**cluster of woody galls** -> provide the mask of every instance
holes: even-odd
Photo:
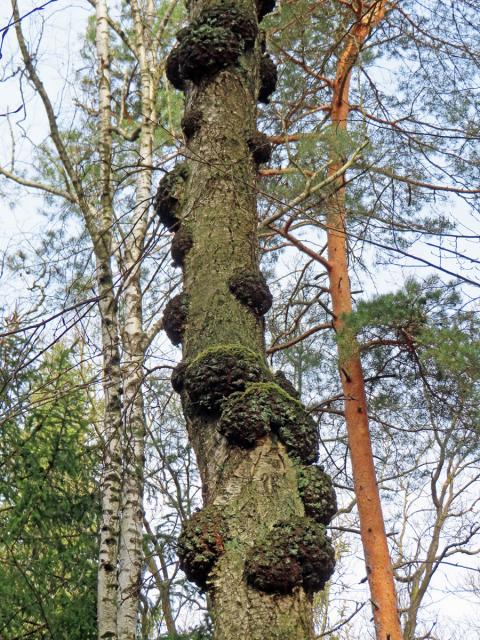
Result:
[[[173,370],[172,386],[181,396],[191,438],[198,443],[202,438],[200,431],[216,430],[216,446],[223,451],[221,478],[206,493],[206,506],[185,523],[178,542],[180,565],[188,578],[205,590],[214,588],[216,571],[227,549],[248,546],[241,554],[243,580],[248,587],[267,594],[287,595],[300,587],[308,596],[321,589],[332,575],[335,563],[334,550],[325,530],[336,510],[336,498],[330,477],[317,465],[319,444],[318,427],[302,404],[294,387],[282,372],[271,372],[266,363],[265,354],[248,347],[240,340],[211,345],[186,358]],[[256,3],[257,15],[253,16],[238,2],[205,3],[192,13],[190,24],[176,35],[178,42],[167,59],[167,77],[177,90],[188,91],[191,86],[198,92],[213,82],[219,73],[240,66],[244,57],[256,49],[259,62],[259,78],[256,91],[258,101],[268,103],[270,94],[275,90],[277,75],[275,65],[266,51],[265,38],[258,25],[275,4],[274,0]],[[296,484],[297,512],[278,513],[277,522],[257,523],[250,546],[237,541],[235,527],[230,523],[229,491],[233,496],[239,460],[267,440],[276,443],[288,455]],[[185,187],[192,176],[189,162],[179,164],[160,181],[154,205],[161,221],[174,235],[171,247],[172,263],[185,271],[195,242],[195,230],[182,213]],[[250,267],[230,274],[227,279],[225,295],[232,296],[263,330],[263,317],[272,304],[272,296],[257,263]],[[173,344],[183,343],[185,328],[189,321],[189,295],[183,293],[169,300],[164,312],[163,327]],[[182,120],[182,127],[188,151],[205,122],[205,112],[190,104]],[[271,149],[266,134],[255,132],[245,138],[254,168],[270,159]],[[222,497],[217,490],[220,486],[227,487]],[[236,462],[229,466],[230,454]]]

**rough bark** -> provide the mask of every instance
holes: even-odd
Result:
[[[347,213],[345,203],[345,177],[336,180],[335,190],[329,201],[327,220],[327,233],[330,289],[338,349],[339,369],[345,402],[345,414],[354,485],[358,508],[361,534],[371,598],[377,640],[401,640],[402,636],[399,619],[394,581],[372,453],[364,377],[361,364],[359,346],[355,336],[349,331],[344,322],[345,317],[352,312],[352,302],[348,264],[347,231]],[[385,12],[385,2],[376,2],[368,4],[359,3],[356,22],[347,37],[345,46],[338,59],[331,106],[331,122],[340,131],[346,129],[349,110],[349,89],[352,70],[362,46],[373,28],[382,18]],[[333,175],[344,162],[332,148],[329,175]]]
[[[188,173],[181,198],[180,229],[188,230],[191,241],[188,252],[178,263],[183,265],[185,299],[188,307],[185,325],[177,329],[183,340],[184,366],[178,369],[173,384],[180,391],[191,369],[207,355],[234,350],[233,360],[251,357],[266,379],[273,378],[266,368],[262,313],[268,306],[268,301],[261,300],[262,283],[255,291],[242,296],[237,290],[239,281],[252,283],[258,270],[255,181],[257,166],[247,142],[255,133],[256,104],[259,88],[260,43],[257,38],[254,47],[245,49],[239,59],[200,81],[185,81],[177,72],[178,50],[170,56],[170,77],[177,86],[186,88],[186,112],[200,114],[193,127],[188,128]],[[185,568],[209,593],[216,640],[247,638],[251,640],[304,640],[313,637],[311,599],[302,586],[287,588],[288,576],[280,576],[275,594],[251,585],[246,576],[246,560],[252,549],[259,549],[262,540],[278,523],[305,516],[298,488],[297,465],[287,451],[288,440],[270,432],[257,438],[252,447],[235,446],[218,432],[219,420],[226,394],[222,389],[229,384],[218,371],[218,388],[194,392],[184,389],[182,397],[190,438],[196,453],[203,485],[204,509],[184,531],[179,544],[190,560],[195,559],[192,548],[203,543],[188,537],[201,530],[206,542],[197,565]],[[247,0],[233,4],[256,25],[256,3]],[[191,17],[196,18],[210,3],[199,0],[191,3]],[[212,563],[206,575],[201,575],[205,558]],[[297,402],[284,391],[287,403]],[[216,394],[210,405],[205,394]],[[200,373],[196,382],[204,383],[205,376]],[[190,54],[188,72],[192,77]],[[216,529],[218,517],[223,523]]]

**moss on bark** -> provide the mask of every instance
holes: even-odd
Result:
[[[298,400],[300,398],[300,394],[292,383],[287,377],[283,371],[280,370],[275,372],[274,377],[274,381],[288,394],[294,398]]]
[[[171,52],[167,61],[167,76],[175,88],[184,91],[186,79],[198,85],[202,80],[215,76],[220,70],[236,64],[243,53],[253,47],[258,29],[255,21],[231,3],[223,2],[215,6],[205,9],[199,14],[198,18],[192,21],[189,26],[178,32],[177,39],[179,43]]]
[[[230,397],[224,406],[219,424],[219,429],[232,443],[248,447],[253,445],[257,439],[267,434],[277,435],[285,445],[291,456],[307,464],[314,462],[318,457],[318,438],[316,425],[308,415],[302,404],[288,394],[276,384],[271,382],[261,382],[248,385],[243,393],[237,393]]]
[[[261,357],[254,352],[239,345],[224,344],[207,349],[201,353],[186,367],[184,377],[184,388],[187,394],[193,410],[199,413],[214,413],[218,411],[226,398],[235,392],[244,390],[248,384],[265,378],[267,371]]]
[[[216,556],[217,544],[207,545],[208,558],[215,557],[202,584],[213,587],[209,591],[216,640],[233,640],[244,637],[250,640],[309,640],[313,637],[311,607],[303,587],[303,569],[298,587],[282,598],[259,591],[245,580],[245,562],[252,539],[259,538],[282,518],[297,517],[305,512],[299,493],[294,457],[311,460],[317,453],[316,428],[299,402],[272,382],[273,374],[266,368],[262,318],[268,293],[249,295],[244,302],[230,288],[235,274],[259,274],[258,262],[255,163],[249,160],[250,150],[245,132],[255,132],[256,105],[260,83],[259,71],[262,45],[259,37],[254,47],[249,44],[248,21],[253,21],[257,35],[256,8],[254,0],[240,0],[235,5],[247,19],[247,31],[235,31],[229,26],[228,44],[233,33],[239,44],[239,57],[231,64],[224,59],[186,79],[182,74],[182,65],[198,65],[198,57],[186,62],[189,46],[181,44],[194,37],[205,43],[194,31],[202,24],[211,31],[225,29],[226,25],[220,15],[228,3],[215,2],[216,16],[205,23],[205,10],[212,10],[211,0],[192,0],[190,10],[194,18],[190,27],[180,33],[174,68],[185,87],[188,110],[198,110],[190,122],[188,111],[184,127],[190,158],[190,173],[182,203],[182,225],[187,224],[193,243],[183,266],[184,287],[189,299],[188,320],[183,339],[183,362],[172,375],[172,385],[180,392],[190,438],[196,454],[202,479],[205,504],[220,507],[228,530],[221,555]],[[240,421],[244,423],[242,446],[233,446],[235,435],[224,439],[219,432],[219,422],[226,421],[229,406],[233,417],[239,406],[235,400],[251,389],[267,416],[264,422],[265,436],[258,436],[258,416],[245,405]],[[273,66],[269,79],[264,77],[263,96],[272,89]],[[252,434],[246,434],[247,419],[252,419]],[[207,53],[218,60],[216,45]],[[199,49],[201,56],[206,55],[208,47]]]
[[[328,525],[335,514],[337,510],[337,503],[335,491],[330,476],[319,466],[300,466],[297,470],[298,486],[300,495],[304,505],[306,514],[317,522],[324,525]]]
[[[249,552],[245,567],[246,580],[257,589],[269,593],[290,594],[296,586],[302,585],[306,592],[311,594],[322,589],[333,573],[335,565],[335,553],[324,527],[309,518],[299,516],[277,523]]]
[[[181,567],[188,579],[196,583],[201,588],[205,590],[208,586],[208,577],[216,561],[224,551],[226,539],[226,527],[221,513],[215,506],[211,505],[194,514],[191,519],[184,523],[177,544],[177,551]]]

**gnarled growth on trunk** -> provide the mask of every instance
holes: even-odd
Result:
[[[186,114],[183,125],[188,148],[188,177],[183,181],[181,198],[174,192],[174,223],[177,234],[188,229],[188,248],[176,262],[183,268],[184,293],[188,296],[188,307],[182,333],[183,361],[173,370],[172,385],[181,395],[190,439],[195,449],[203,485],[204,509],[186,522],[177,548],[186,574],[208,592],[217,640],[305,640],[313,637],[311,593],[323,587],[334,569],[334,554],[323,525],[306,516],[297,475],[298,466],[318,460],[318,428],[284,377],[277,378],[266,366],[262,316],[271,306],[271,295],[259,269],[257,253],[256,164],[269,155],[265,139],[256,139],[256,99],[267,100],[276,83],[276,67],[263,50],[257,22],[275,3],[250,0],[211,3],[206,0],[192,0],[190,7],[192,19],[190,25],[178,34],[178,44],[168,58],[167,73],[174,86],[186,92]],[[285,534],[282,545],[278,533]]]

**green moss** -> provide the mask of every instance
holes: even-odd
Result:
[[[256,589],[270,593],[288,594],[300,584],[308,594],[321,590],[332,575],[335,564],[334,550],[323,526],[306,517],[296,516],[289,520],[277,523],[248,553],[245,568],[245,576],[248,583]]]
[[[253,47],[258,29],[256,23],[231,3],[222,2],[216,6],[205,9],[187,28],[183,29],[177,34],[178,44],[169,55],[167,62],[167,77],[177,89],[184,90],[186,79],[198,85],[202,80],[213,76],[221,70],[229,66],[235,65],[242,54]]]
[[[271,432],[270,426],[273,413],[271,393],[266,390],[267,385],[260,383],[249,385],[245,391],[232,394],[225,402],[222,408],[222,414],[218,426],[219,430],[231,443],[246,447],[253,447],[257,440]]]
[[[155,210],[161,221],[170,231],[174,231],[178,229],[180,224],[178,216],[183,193],[184,182],[188,179],[189,171],[186,163],[180,163],[163,177],[159,184],[156,195],[154,204]]]
[[[337,504],[335,491],[333,487],[331,479],[320,466],[300,466],[297,470],[297,477],[299,492],[303,502],[306,514],[317,522],[324,525],[328,525],[335,514],[337,510]]]
[[[285,392],[294,398],[298,400],[301,396],[292,383],[288,378],[283,371],[280,370],[275,372],[274,379],[275,383],[279,385]]]
[[[213,505],[209,505],[193,515],[191,519],[184,523],[177,544],[177,552],[181,568],[189,580],[194,582],[201,588],[205,590],[208,586],[208,578],[213,567],[218,558],[223,554],[227,537],[224,518],[218,508]]]
[[[193,410],[199,413],[214,413],[218,411],[225,399],[233,393],[244,390],[248,384],[266,378],[268,371],[260,354],[236,344],[220,344],[202,351],[190,362],[185,371],[184,386]]]
[[[274,409],[271,424],[272,431],[276,432],[292,457],[306,464],[313,464],[318,458],[319,437],[316,424],[306,411],[303,405],[275,383],[270,383],[272,391],[275,390],[274,401]]]
[[[226,436],[231,443],[247,447],[253,446],[257,439],[269,433],[277,434],[286,447],[292,457],[307,464],[315,462],[318,456],[318,437],[316,425],[306,412],[302,404],[290,395],[274,382],[260,382],[247,385],[245,391],[231,395],[222,408],[222,414],[218,426],[219,430]]]

